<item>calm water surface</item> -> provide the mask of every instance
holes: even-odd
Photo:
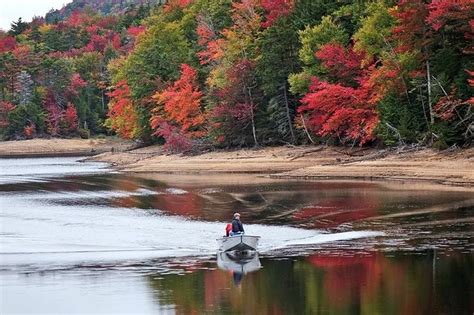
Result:
[[[46,159],[0,159],[0,313],[144,313],[293,314],[472,314],[474,310],[474,198],[472,191],[437,191],[404,185],[388,187],[375,183],[279,181],[241,175],[227,176],[130,175],[117,173],[98,163],[82,163],[74,158],[50,158]],[[262,236],[259,254],[242,263],[217,252],[215,239],[222,235],[227,222],[237,208],[242,214],[247,233]]]

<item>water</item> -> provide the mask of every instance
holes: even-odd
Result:
[[[374,183],[279,181],[243,175],[225,176],[146,175],[136,176],[117,173],[100,163],[81,163],[75,158],[5,159],[0,161],[0,275],[0,313],[137,313],[322,314],[472,314],[474,297],[474,199],[472,191],[436,191],[402,184],[389,187]],[[242,215],[247,233],[262,236],[259,254],[242,263],[226,256],[217,256],[215,239],[223,235],[225,224],[237,209]]]

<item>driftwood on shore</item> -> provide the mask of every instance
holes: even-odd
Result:
[[[292,156],[289,160],[289,161],[293,161],[297,159],[301,158],[311,153],[313,153],[321,151],[325,148],[324,146],[320,146],[318,147],[306,149],[303,151],[297,153]]]

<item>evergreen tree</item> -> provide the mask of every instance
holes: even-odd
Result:
[[[21,17],[16,21],[11,23],[11,28],[9,32],[12,35],[16,36],[21,34],[29,28],[29,24],[25,22],[23,22]]]

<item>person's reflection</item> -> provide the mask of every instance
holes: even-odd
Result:
[[[244,276],[244,274],[240,272],[233,272],[233,283],[235,286],[239,286]]]
[[[261,268],[261,264],[257,252],[251,252],[243,254],[237,254],[230,252],[217,252],[217,264],[220,269],[232,272],[232,278],[234,286],[240,286],[245,274],[259,270]]]

